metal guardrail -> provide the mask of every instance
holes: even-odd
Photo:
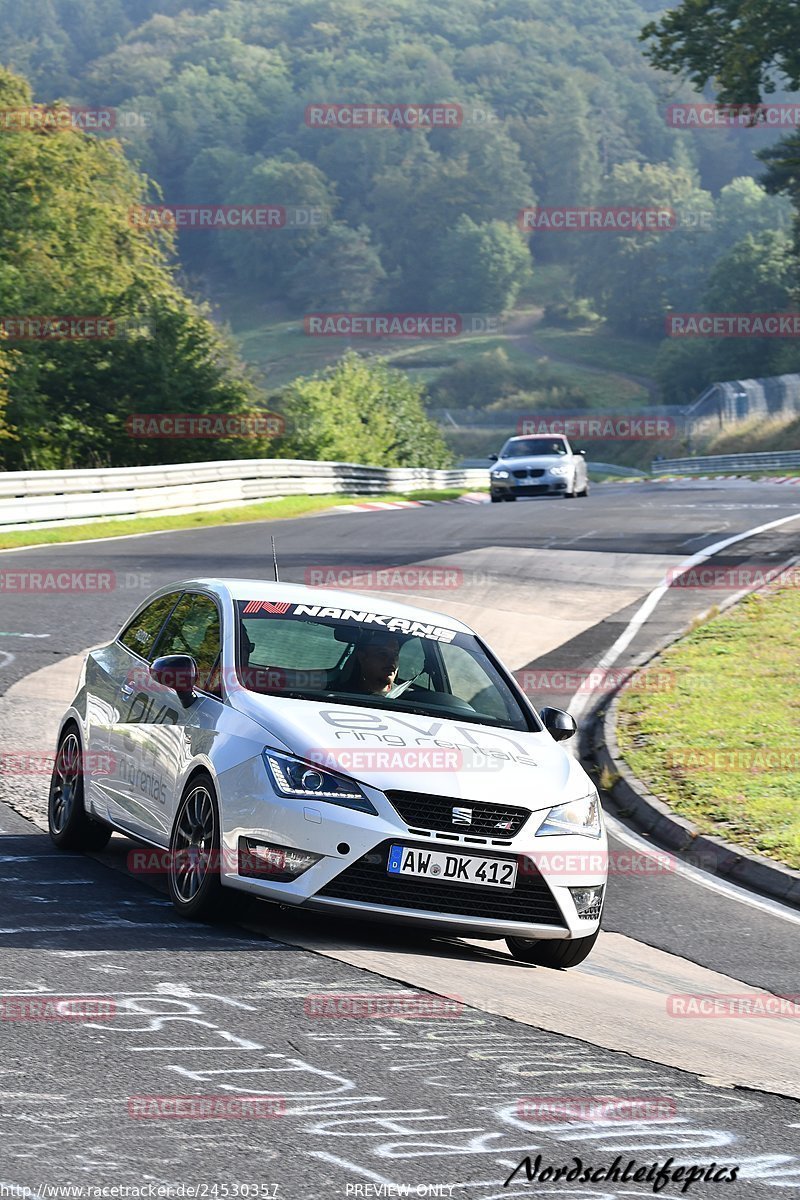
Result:
[[[654,461],[652,465],[652,473],[656,475],[677,474],[704,474],[710,472],[724,473],[729,472],[744,472],[766,470],[800,469],[800,451],[749,453],[728,455],[702,456]]]
[[[31,528],[41,524],[221,508],[290,495],[347,493],[361,495],[429,489],[440,490],[452,487],[485,487],[488,483],[486,470],[438,470],[423,468],[382,468],[355,464],[283,459],[246,459],[154,466],[75,470],[0,472],[0,529]]]

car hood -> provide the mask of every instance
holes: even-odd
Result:
[[[492,469],[500,468],[507,470],[518,468],[549,468],[555,465],[571,464],[574,456],[568,455],[539,455],[535,456],[517,457],[497,460]]]
[[[537,810],[587,793],[592,785],[579,763],[545,732],[520,732],[414,713],[272,697],[240,691],[235,706],[264,727],[264,744],[325,765],[380,791],[395,790],[419,792],[476,801],[504,801]]]

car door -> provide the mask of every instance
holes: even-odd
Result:
[[[106,818],[120,810],[121,795],[128,791],[131,766],[117,731],[128,715],[134,698],[146,690],[149,677],[149,663],[155,643],[166,621],[180,597],[181,591],[174,591],[155,598],[140,609],[123,629],[117,639],[88,657],[86,678],[87,696],[88,754],[90,782],[87,791],[92,809],[98,816]],[[95,772],[90,768],[97,762],[103,762],[104,770]]]
[[[218,667],[221,647],[221,617],[216,598],[200,591],[183,593],[164,625],[153,647],[150,659],[170,654],[187,654],[194,658],[198,668],[197,699],[185,709],[175,692],[151,681],[149,688],[135,693],[126,712],[111,734],[112,755],[119,754],[128,764],[128,787],[118,793],[116,809],[109,814],[115,823],[160,845],[167,845],[178,800],[177,789],[187,764],[193,756],[194,735],[198,714],[206,696],[213,697],[218,705],[220,691]]]

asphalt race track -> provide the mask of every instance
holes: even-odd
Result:
[[[68,856],[55,851],[43,831],[47,778],[6,772],[0,780],[0,993],[92,996],[116,1002],[113,1020],[0,1023],[0,1196],[47,1197],[47,1185],[196,1184],[198,1197],[273,1196],[286,1200],[352,1195],[440,1195],[482,1200],[503,1196],[583,1197],[592,1200],[654,1195],[652,1183],[505,1180],[527,1153],[543,1166],[611,1167],[615,1159],[739,1168],[737,1182],[670,1183],[658,1194],[761,1199],[800,1192],[800,1034],[791,1018],[677,1019],[666,1015],[666,996],[682,993],[797,995],[799,913],[696,872],[677,870],[612,876],[601,938],[586,964],[560,973],[513,962],[500,942],[475,943],[278,910],[247,900],[232,925],[191,925],[174,918],[160,878],[128,872],[129,842],[117,835],[101,856]],[[637,661],[739,588],[671,588],[641,625],[631,623],[667,571],[726,539],[761,530],[720,550],[713,562],[735,566],[779,565],[800,556],[800,489],[787,485],[730,480],[595,486],[588,501],[537,500],[507,505],[449,504],[371,513],[352,512],[3,553],[0,631],[0,711],[5,749],[50,752],[55,725],[74,688],[79,654],[109,639],[144,596],[165,582],[201,576],[271,577],[270,533],[276,536],[282,580],[304,582],[328,568],[408,566],[393,595],[460,615],[485,635],[510,668],[550,682],[539,699],[584,714],[594,697],[559,689],[563,676],[592,668],[619,642],[618,668]],[[261,1119],[182,1121],[137,1115],[132,1097],[253,1094],[286,1096],[286,1112]],[[457,1014],[446,1018],[319,1019],[309,997],[356,992],[401,998],[410,991],[458,998]],[[519,1103],[530,1097],[580,1098],[589,1095],[662,1102],[658,1115],[619,1114],[600,1120],[526,1117]],[[112,573],[112,590],[47,595],[15,590],[21,573],[45,570]],[[633,849],[639,841],[615,824],[612,849]],[[447,585],[424,567],[450,568]]]

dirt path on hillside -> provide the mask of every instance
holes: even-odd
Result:
[[[531,313],[515,317],[506,325],[506,332],[527,352],[536,357],[545,357],[553,363],[577,368],[588,373],[626,381],[642,388],[647,393],[649,402],[654,405],[658,404],[656,383],[650,378],[588,365],[578,361],[554,354],[550,349],[537,341],[533,332],[541,322],[544,309],[536,309]]]

